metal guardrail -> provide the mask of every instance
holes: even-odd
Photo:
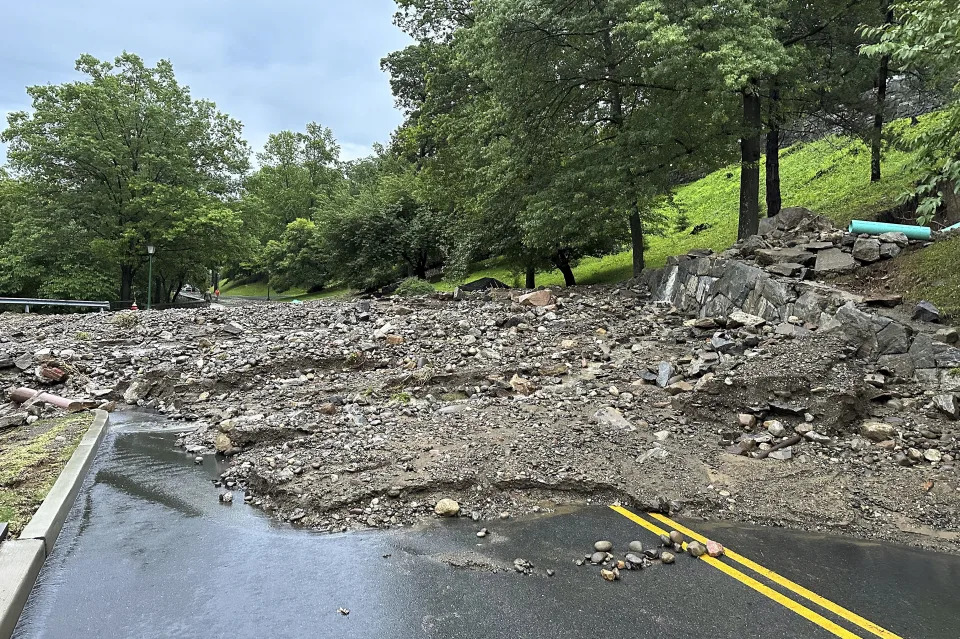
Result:
[[[35,298],[16,298],[0,297],[0,305],[7,305],[24,306],[25,312],[29,312],[31,306],[42,306],[44,305],[51,306],[81,307],[98,308],[102,310],[110,310],[110,303],[106,301],[63,300]]]

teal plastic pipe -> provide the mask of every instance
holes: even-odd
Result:
[[[931,239],[931,228],[920,226],[883,223],[871,221],[854,220],[850,223],[848,231],[852,233],[876,235],[893,232],[903,232],[909,239],[926,240]]]
[[[949,232],[957,230],[960,230],[960,223],[958,223],[943,229],[941,232]]]

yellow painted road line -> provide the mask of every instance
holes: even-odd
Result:
[[[714,558],[704,555],[700,559],[738,581],[751,588],[838,637],[845,639],[862,639],[861,637],[849,631],[821,615],[736,569]],[[620,506],[610,506],[613,510],[657,535],[668,534],[663,529]]]
[[[725,556],[731,560],[749,568],[764,577],[869,632],[884,639],[902,639],[898,635],[815,593],[784,577],[729,549],[725,549]],[[649,513],[649,516],[698,541],[705,543],[708,539],[659,513]]]

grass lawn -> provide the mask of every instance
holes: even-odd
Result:
[[[94,419],[93,413],[80,413],[60,418],[39,420],[31,424],[6,429],[0,433],[0,521],[9,522],[11,533],[15,535],[26,525],[47,494]]]

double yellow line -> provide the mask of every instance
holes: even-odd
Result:
[[[819,606],[858,627],[884,639],[903,639],[897,635],[837,604],[754,562],[726,548],[724,556],[803,598]],[[724,573],[837,636],[846,639],[863,639],[858,636],[820,614],[786,596],[724,562],[703,554],[701,559]],[[667,531],[644,518],[620,506],[610,506],[613,510],[657,535],[667,534]],[[695,540],[706,543],[707,538],[658,513],[649,513],[648,516]]]

